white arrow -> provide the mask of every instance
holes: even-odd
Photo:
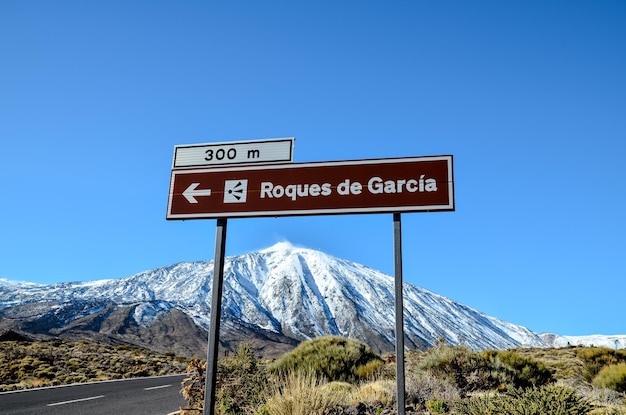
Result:
[[[211,196],[211,190],[207,189],[195,190],[201,183],[192,183],[182,194],[188,201],[190,203],[194,204],[198,203],[195,197],[200,196]]]

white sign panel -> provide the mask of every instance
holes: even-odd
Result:
[[[286,138],[258,140],[238,142],[208,143],[204,144],[182,145],[175,146],[174,152],[173,169],[197,167],[217,166],[237,164],[262,164],[289,162],[293,162],[293,154],[294,138]]]

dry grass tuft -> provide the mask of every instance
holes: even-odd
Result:
[[[311,372],[298,372],[287,374],[282,380],[275,385],[265,405],[265,412],[269,415],[323,415],[340,403],[342,398],[340,393],[327,393],[324,386],[325,384],[324,380],[318,378]]]

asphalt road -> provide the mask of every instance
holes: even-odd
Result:
[[[178,411],[181,406],[185,406],[186,402],[180,393],[182,379],[187,375],[173,375],[167,376],[78,384],[66,386],[33,389],[0,393],[0,415],[45,415],[49,414],[78,415],[119,415],[123,414],[142,415],[165,415]]]

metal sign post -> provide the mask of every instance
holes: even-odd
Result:
[[[212,298],[210,314],[210,323],[208,339],[207,364],[205,375],[204,415],[214,414],[216,384],[218,352],[219,344],[219,331],[221,315],[221,309],[224,265],[227,222],[226,218],[217,219],[215,252],[212,290]]]
[[[402,266],[401,213],[393,213],[394,242],[394,257],[395,279],[395,294],[396,342],[396,369],[397,391],[397,415],[405,415],[405,378],[404,355],[404,329],[403,306],[403,285]]]

